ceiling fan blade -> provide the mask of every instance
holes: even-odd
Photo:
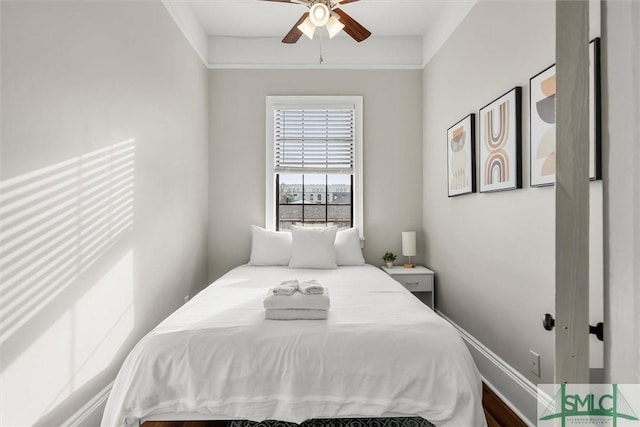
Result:
[[[332,10],[340,17],[340,22],[345,25],[343,30],[356,41],[360,42],[368,38],[372,33],[352,18],[347,13],[340,9],[337,8]]]
[[[310,12],[305,12],[301,17],[291,29],[285,36],[282,40],[282,43],[292,44],[297,42],[303,33],[298,27],[308,16]],[[276,1],[280,0],[273,0]]]
[[[333,0],[330,2],[334,5],[341,4],[345,4],[357,1],[360,1],[358,0]]]

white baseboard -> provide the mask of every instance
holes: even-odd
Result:
[[[106,403],[113,385],[113,381],[106,386],[95,396],[84,405],[62,424],[63,427],[96,427],[100,426]]]
[[[477,366],[483,380],[524,422],[531,426],[537,425],[530,420],[537,420],[537,386],[530,381],[485,346],[473,336],[452,321],[437,309],[436,312],[458,330],[469,350]]]

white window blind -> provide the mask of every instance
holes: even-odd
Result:
[[[312,172],[331,173],[353,173],[354,163],[354,122],[355,110],[344,108],[327,109],[313,108],[289,108],[283,109],[277,108],[273,110],[274,116],[274,171],[279,173],[292,172],[308,173]]]

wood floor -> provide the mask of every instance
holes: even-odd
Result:
[[[483,396],[482,401],[488,427],[526,427],[527,425],[485,384],[483,384]]]
[[[526,427],[526,424],[488,387],[483,384],[483,405],[488,427]],[[221,421],[190,421],[154,422],[150,422],[143,423],[143,427],[225,427],[227,422]]]

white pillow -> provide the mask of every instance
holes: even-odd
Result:
[[[292,240],[292,245],[291,258],[289,264],[289,268],[337,269],[335,243],[337,227],[312,228],[291,226]]]
[[[356,266],[365,265],[365,261],[362,254],[359,232],[357,228],[348,228],[350,229],[339,230],[336,235],[335,243],[336,253],[336,261],[339,266]]]
[[[250,259],[249,264],[256,266],[288,265],[291,257],[292,240],[291,233],[287,232],[270,231],[252,224],[252,242]]]

